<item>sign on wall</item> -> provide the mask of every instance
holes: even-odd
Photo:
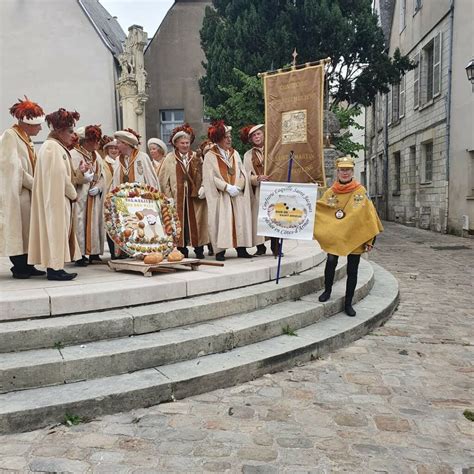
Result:
[[[313,240],[313,231],[315,220],[315,215],[318,184],[312,184],[291,183],[271,182],[261,182],[260,187],[260,196],[258,217],[257,234],[263,236],[282,238],[286,239]]]

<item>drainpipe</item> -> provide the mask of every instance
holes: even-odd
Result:
[[[453,51],[454,16],[454,6],[455,0],[451,0],[450,5],[450,33],[449,48],[448,71],[447,109],[446,128],[447,137],[446,150],[446,189],[445,212],[445,224],[444,233],[448,233],[449,203],[449,193],[450,165],[450,161],[451,149],[450,151],[451,137],[450,133],[451,127],[451,115],[452,93],[452,73]]]
[[[388,185],[389,165],[388,146],[389,148],[388,137],[388,117],[390,112],[388,110],[388,94],[392,92],[390,90],[385,96],[385,101],[384,134],[384,145],[385,165],[383,168],[383,191],[385,195],[385,219],[388,220],[389,214],[389,192]]]

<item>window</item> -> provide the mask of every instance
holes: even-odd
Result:
[[[420,55],[419,53],[415,55],[414,59],[415,67],[413,71],[414,75],[414,109],[418,108],[419,106],[419,92],[420,86],[419,88],[420,78]]]
[[[422,145],[423,154],[422,181],[424,183],[428,183],[432,181],[433,177],[433,142],[427,142]]]
[[[400,82],[399,87],[399,118],[403,118],[405,115],[405,89],[406,79],[405,75],[403,75]]]
[[[405,29],[406,25],[406,0],[400,0],[400,27],[399,31],[400,33]]]
[[[401,156],[400,152],[397,152],[393,154],[394,162],[394,173],[393,178],[394,176],[393,185],[393,194],[395,195],[399,195],[401,190]]]
[[[377,195],[382,195],[383,193],[383,180],[384,170],[383,155],[382,153],[378,155],[377,172]]]
[[[391,103],[391,107],[390,111],[391,117],[389,117],[392,123],[397,123],[405,114],[405,75],[401,79],[399,84],[393,84],[391,92],[391,97],[389,94],[389,106]]]
[[[414,14],[416,14],[422,7],[422,0],[414,0]]]
[[[421,56],[421,76],[423,96],[421,101],[424,105],[440,94],[441,86],[441,34],[439,33],[423,48]]]
[[[178,110],[160,110],[160,118],[161,138],[165,143],[169,143],[170,136],[173,129],[178,126],[184,123],[184,110]]]
[[[392,123],[393,115],[392,100],[393,92],[394,85],[393,87],[392,85],[388,93],[387,94],[387,107],[388,121],[388,125],[390,125]]]

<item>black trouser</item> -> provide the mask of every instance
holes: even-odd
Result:
[[[111,257],[111,259],[114,259],[115,257],[115,246],[114,242],[107,233],[106,236],[106,237],[110,253]]]
[[[33,265],[28,265],[27,261],[28,259],[28,255],[26,254],[21,254],[23,255],[10,256],[9,258],[13,265],[12,269],[10,270],[14,273],[21,274],[29,274],[33,268]]]
[[[346,299],[346,304],[351,304],[357,283],[358,269],[361,256],[360,254],[349,254],[347,257],[347,275],[345,299]],[[335,270],[338,262],[339,256],[328,253],[324,274],[325,290],[330,292],[332,289],[335,274]]]

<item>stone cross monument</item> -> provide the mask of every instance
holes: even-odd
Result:
[[[128,29],[129,33],[124,45],[124,51],[118,57],[120,65],[121,71],[117,86],[120,97],[120,105],[122,106],[123,122],[123,128],[131,128],[137,131],[142,137],[140,146],[144,149],[146,144],[145,105],[148,99],[146,91],[148,85],[147,80],[147,75],[144,65],[144,49],[147,43],[147,33],[143,31],[142,27],[137,25],[133,25]]]

